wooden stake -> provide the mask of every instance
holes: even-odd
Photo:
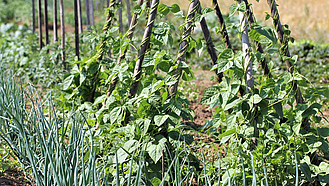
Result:
[[[280,43],[282,48],[283,46],[285,54],[284,55],[288,57],[291,57],[288,46],[287,42],[284,40],[286,39],[284,33],[281,23],[280,18],[276,5],[275,0],[267,0],[269,7],[270,5],[271,10],[271,14],[273,21],[273,23],[276,29]],[[296,93],[295,96],[296,102],[302,104],[304,103],[304,99],[301,93],[301,91],[300,89],[297,85],[297,81],[294,81],[293,84],[293,89]],[[287,60],[285,61],[288,71],[292,74],[293,74],[294,68],[292,64],[289,60]],[[307,118],[306,117],[303,121],[303,125],[302,126],[305,130],[309,130],[310,128],[310,123],[309,123]]]
[[[251,11],[250,4],[249,5],[248,0],[244,0],[244,1],[246,5],[246,12],[248,20],[249,27],[252,28],[253,23],[255,23],[255,22],[252,10]],[[262,68],[264,71],[264,75],[269,77],[273,77],[272,76],[268,67],[268,65],[264,57],[261,61]],[[261,45],[258,41],[254,40],[254,44],[257,52],[262,53],[264,53],[263,49]]]
[[[284,32],[281,23],[280,18],[276,5],[275,0],[269,0],[267,1],[271,9],[271,13],[274,25],[276,29],[280,43],[281,43],[282,47],[284,47],[285,56],[290,57],[291,57],[289,50],[288,45],[284,40],[285,40]],[[297,89],[297,93],[295,97],[296,97],[297,103],[304,103],[304,100],[301,93],[299,88],[297,88],[297,82],[294,83],[294,88],[295,92]],[[287,68],[291,74],[293,74],[294,68],[292,64],[289,60],[287,60],[285,61]],[[284,46],[285,45],[287,46]]]
[[[75,26],[75,53],[78,58],[79,61],[79,27],[78,12],[78,1],[80,0],[74,0],[74,10]]]
[[[207,50],[211,58],[213,67],[215,64],[216,66],[217,58],[218,58],[216,52],[211,36],[207,25],[206,19],[203,17],[200,22],[200,23],[204,37],[206,41],[207,46]],[[218,80],[219,84],[221,82],[223,77],[223,73],[216,73],[217,75]],[[198,11],[199,14],[202,14],[201,9],[201,5]]]
[[[244,67],[246,70],[246,82],[247,86],[246,91],[248,93],[254,88],[253,71],[252,66],[252,62],[250,57],[250,53],[251,47],[250,47],[248,31],[247,22],[247,17],[245,16],[245,12],[239,11],[239,15],[241,26],[240,24],[240,28],[242,33],[242,47],[244,59]],[[257,144],[257,134],[258,132],[257,121],[254,119],[252,122],[254,129],[254,137],[252,138],[253,144],[251,147],[251,150],[253,150]],[[238,2],[239,6],[244,1],[240,0]]]
[[[138,13],[134,13],[134,14],[130,23],[130,26],[128,31],[126,32],[128,33],[127,37],[131,42],[133,35],[134,31],[137,24],[138,17]],[[113,79],[113,80],[109,87],[107,92],[107,96],[110,96],[114,90],[116,85],[118,81],[118,79],[116,75]],[[125,50],[121,53],[120,51],[120,56],[117,61],[117,65],[121,63],[121,59],[122,60],[124,59],[127,52],[127,48],[125,48]],[[141,6],[143,4],[143,0],[139,0],[137,4],[137,5]]]
[[[240,28],[242,33],[242,47],[244,59],[244,67],[246,70],[246,80],[247,88],[246,90],[248,94],[252,88],[253,90],[254,85],[253,76],[252,62],[250,59],[250,46],[248,32],[247,22],[244,12],[239,11],[239,15],[241,26],[240,24]],[[242,0],[238,0],[239,6],[242,2]]]
[[[122,15],[122,0],[118,0],[119,6],[118,12],[119,22],[119,31],[122,35],[123,32],[123,28]]]
[[[43,46],[42,39],[42,19],[41,4],[41,0],[37,0],[38,6],[38,20],[39,36],[39,49],[41,50]]]
[[[90,9],[89,4],[89,0],[85,0],[86,15],[86,19],[87,29],[90,30],[90,15],[89,14],[90,10],[88,9]]]
[[[33,35],[35,32],[36,27],[35,14],[35,0],[32,0],[32,27]]]
[[[134,71],[133,82],[130,89],[129,97],[133,97],[136,95],[140,78],[142,73],[142,65],[145,55],[145,53],[149,46],[150,38],[152,32],[153,24],[154,26],[154,21],[156,16],[157,10],[159,4],[159,0],[153,0],[152,3],[150,13],[147,24],[144,34],[141,44],[138,54],[138,57],[136,62]]]
[[[65,69],[66,69],[65,56],[65,30],[64,17],[64,13],[63,0],[60,0],[60,14],[61,30],[61,35],[62,39],[61,43],[62,55],[62,64],[64,68]]]
[[[109,5],[109,10],[107,15],[105,23],[103,27],[103,33],[107,33],[108,29],[112,26],[112,22],[114,17],[114,12],[115,0],[112,0],[110,6]],[[97,61],[101,61],[106,52],[105,48],[106,44],[106,39],[104,38],[102,38],[99,49],[96,55],[98,55],[97,57]],[[88,98],[88,101],[93,103],[94,101],[94,97],[95,95],[97,82],[99,81],[97,76],[98,72],[94,74],[93,79],[93,86],[91,90],[91,93]]]
[[[95,26],[94,21],[94,11],[93,0],[89,0],[89,17],[90,21],[89,19],[90,23],[90,26],[93,27]]]
[[[232,48],[231,45],[228,34],[224,20],[223,16],[219,7],[217,0],[213,0],[213,4],[219,23],[220,27],[220,31],[223,39],[225,43],[226,48]]]
[[[79,33],[83,33],[83,28],[82,19],[81,4],[81,0],[79,0],[77,1],[78,5],[78,21],[79,25],[78,23],[79,27]]]
[[[49,39],[48,24],[48,11],[47,0],[44,0],[44,21],[45,31],[45,35],[46,45],[50,44],[49,43]]]
[[[126,0],[127,13],[128,23],[131,23],[131,17],[132,19],[131,15],[131,11],[130,0]]]
[[[53,24],[54,40],[55,44],[58,40],[58,32],[57,21],[58,23],[57,16],[57,0],[53,0]]]
[[[185,27],[183,34],[181,38],[181,42],[179,48],[179,50],[176,63],[174,64],[176,65],[180,64],[183,61],[185,61],[186,51],[188,47],[188,37],[189,37],[192,30],[193,30],[195,14],[196,14],[200,6],[200,2],[196,0],[192,0],[192,1],[189,8],[188,13],[187,19]],[[177,80],[175,84],[170,87],[169,91],[170,95],[169,96],[170,98],[174,98],[176,94],[179,82],[179,79],[181,75],[181,68],[178,67],[173,71],[172,76]]]

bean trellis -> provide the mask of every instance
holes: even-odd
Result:
[[[99,45],[94,55],[85,60],[79,60],[79,44],[77,43],[75,48],[78,59],[75,63],[79,72],[69,76],[71,85],[75,83],[72,95],[80,96],[79,90],[84,86],[89,89],[88,98],[82,101],[92,105],[98,109],[97,113],[96,130],[103,124],[116,124],[120,126],[126,126],[132,123],[139,127],[145,127],[146,133],[151,129],[153,137],[161,135],[168,141],[170,126],[194,118],[191,109],[186,106],[190,103],[179,90],[181,79],[188,81],[194,78],[193,70],[188,66],[190,47],[196,42],[194,36],[200,37],[194,29],[196,23],[200,22],[202,33],[202,39],[205,44],[201,46],[206,49],[210,58],[209,66],[216,71],[217,80],[216,85],[208,88],[201,99],[201,104],[208,104],[210,109],[215,109],[212,119],[208,120],[204,126],[206,128],[212,125],[217,127],[223,123],[248,123],[248,127],[252,127],[253,134],[247,138],[253,143],[249,146],[252,152],[260,142],[262,124],[275,125],[262,114],[271,110],[270,115],[278,119],[277,124],[281,125],[291,118],[284,117],[282,101],[288,99],[287,104],[291,107],[302,107],[306,104],[295,76],[294,65],[289,51],[288,44],[292,39],[289,35],[289,31],[282,27],[279,14],[274,0],[268,0],[274,27],[271,31],[276,32],[280,46],[280,59],[285,62],[291,81],[276,90],[267,91],[265,87],[277,83],[274,79],[276,77],[271,68],[266,51],[268,47],[255,37],[255,33],[265,36],[257,31],[265,29],[256,23],[251,4],[246,0],[237,0],[230,10],[230,15],[239,14],[239,24],[228,27],[217,0],[212,0],[213,8],[218,20],[218,31],[221,36],[211,35],[212,31],[208,24],[199,0],[191,0],[186,17],[181,12],[181,17],[184,22],[179,28],[178,39],[170,41],[170,38],[163,42],[172,43],[168,53],[163,44],[157,44],[156,37],[162,34],[168,34],[173,29],[170,23],[157,22],[164,15],[171,11],[180,15],[174,6],[170,7],[159,3],[159,0],[148,1],[138,0],[132,18],[128,20],[128,30],[124,33],[121,1],[111,0],[107,8],[106,17],[102,32],[99,38]],[[79,42],[79,33],[82,33],[81,15],[76,14],[81,10],[80,1],[75,1],[75,41]],[[93,26],[92,4],[90,0],[86,0],[88,30]],[[223,138],[230,135],[239,137],[236,131],[238,127],[225,126],[226,131],[221,131],[218,138]],[[309,115],[304,117],[302,112],[302,128],[306,131],[310,130]],[[232,28],[239,33],[239,44],[237,48],[234,38],[230,38],[230,32]],[[62,63],[66,67],[64,48],[65,40],[64,30],[62,30]],[[137,25],[142,27],[143,37],[139,40],[135,33]],[[61,29],[64,29],[63,2],[61,1]],[[313,152],[309,154],[313,161],[318,162],[318,156]],[[217,49],[215,44],[219,37],[223,48]],[[143,15],[146,22],[145,27],[138,22]],[[151,157],[156,163],[159,159],[159,155]],[[42,46],[42,34],[40,29],[40,49]],[[168,24],[164,29],[160,31],[161,24]],[[39,6],[39,29],[41,26],[40,9]],[[165,62],[167,66],[159,67],[161,62]],[[138,48],[134,44],[136,40],[140,42]],[[273,92],[284,94],[276,97]],[[256,70],[255,66],[259,66],[261,73]],[[120,35],[117,37],[112,36],[114,32]],[[299,133],[299,127],[292,129]],[[115,44],[119,50],[114,50]],[[268,98],[271,93],[274,97]],[[238,116],[245,117],[239,120]],[[236,48],[242,49],[237,52]],[[161,47],[165,48],[161,52]],[[159,69],[159,74],[155,71]],[[133,48],[137,48],[136,52]]]

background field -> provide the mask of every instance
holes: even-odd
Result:
[[[329,13],[326,8],[329,7],[329,0],[277,0],[278,7],[282,22],[282,24],[289,24],[290,28],[292,32],[292,36],[296,39],[309,39],[319,43],[329,43],[329,35],[327,30],[329,30],[329,26],[328,21],[329,17]],[[266,0],[260,0],[259,3],[254,0],[248,1],[253,4],[255,15],[258,21],[265,21],[265,12],[270,12],[268,5]],[[190,1],[184,0],[162,0],[162,3],[169,5],[174,4],[174,3],[178,4],[186,10]],[[229,7],[233,1],[219,0],[220,8],[226,15],[229,11]],[[201,0],[203,7],[212,7],[211,0]],[[267,21],[264,23],[268,25],[272,24],[271,19]]]

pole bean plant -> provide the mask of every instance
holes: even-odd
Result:
[[[322,84],[313,84],[315,76],[299,64],[309,67],[313,64],[316,72],[322,72],[316,64],[321,60],[321,64],[328,58],[328,46],[316,47],[310,44],[296,45],[288,26],[281,23],[278,6],[275,0],[268,0],[268,12],[264,18],[273,20],[273,26],[266,26],[257,20],[253,13],[253,6],[258,6],[258,1],[252,4],[246,0],[232,0],[228,15],[222,15],[220,2],[213,0],[213,7],[202,7],[200,0],[192,0],[187,11],[181,10],[178,4],[166,5],[157,0],[119,1],[107,1],[103,29],[99,30],[89,19],[89,29],[82,32],[81,15],[75,17],[75,35],[64,33],[64,19],[61,20],[62,36],[42,48],[42,34],[38,35],[26,26],[17,26],[10,23],[0,25],[0,136],[21,164],[32,184],[40,185],[238,185],[326,185],[329,181],[329,133],[328,122],[322,111],[328,107],[329,88]],[[190,125],[197,113],[192,109],[189,97],[181,86],[196,79],[192,63],[205,63],[216,82],[201,93],[199,103],[208,108],[213,115],[198,128]],[[73,8],[60,1],[62,18],[65,12]],[[81,12],[80,4],[85,2],[79,0],[74,3],[76,13]],[[305,50],[309,45],[316,54],[308,57],[310,50]],[[128,21],[123,17],[131,13],[132,17]],[[89,15],[93,6],[86,6]],[[306,62],[311,56],[314,61]],[[73,45],[74,39],[79,45]]]

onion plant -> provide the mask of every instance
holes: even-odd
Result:
[[[1,73],[0,78],[0,137],[6,142],[17,157],[20,162],[23,169],[28,176],[32,178],[31,182],[36,185],[107,185],[103,175],[104,170],[99,166],[100,164],[96,159],[96,149],[93,143],[93,137],[92,132],[82,115],[74,112],[68,116],[64,115],[58,117],[51,100],[44,103],[41,101],[38,95],[31,86],[27,90],[23,90],[15,81],[10,72],[8,73]]]

